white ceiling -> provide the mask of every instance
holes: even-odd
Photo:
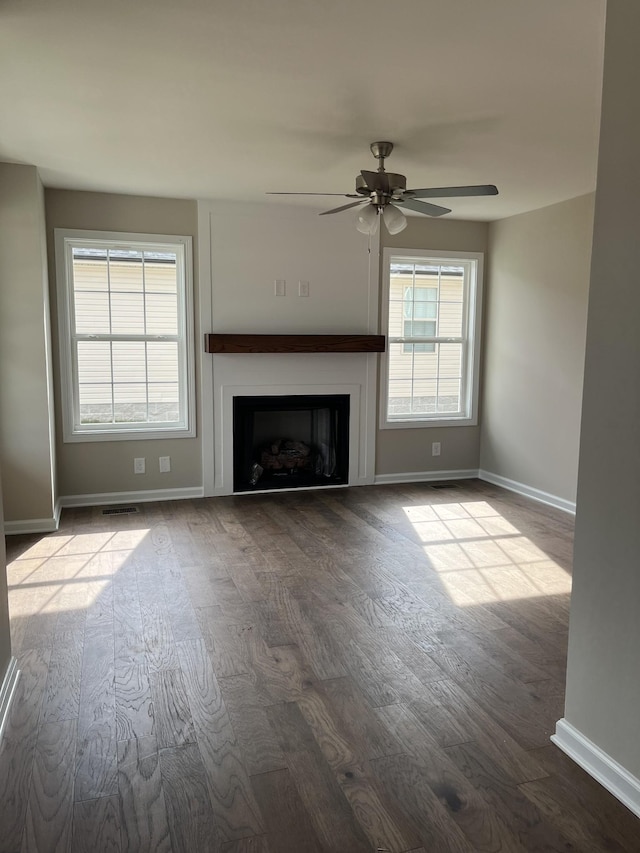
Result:
[[[452,200],[454,218],[497,219],[574,197],[594,190],[600,103],[605,0],[171,0],[5,0],[0,5],[0,159],[38,165],[45,186],[160,196],[265,201],[268,190],[352,193],[358,170],[377,168],[368,146],[374,140],[391,140],[396,146],[387,168],[407,175],[409,187],[496,183],[500,190],[498,198]],[[325,204],[313,197],[300,204]],[[327,208],[344,202],[327,198]]]

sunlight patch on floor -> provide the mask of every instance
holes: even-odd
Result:
[[[151,531],[148,527],[124,531],[102,531],[98,533],[70,535],[51,535],[42,538],[7,565],[7,577],[9,588],[9,606],[12,619],[86,609],[96,602],[118,572],[128,565],[132,565],[132,556]]]
[[[501,601],[571,593],[571,577],[565,570],[497,511],[486,501],[403,507],[406,515],[412,525],[432,568],[437,572],[440,581],[455,604],[465,606]]]

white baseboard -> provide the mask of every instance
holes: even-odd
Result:
[[[10,708],[12,700],[15,694],[15,690],[20,673],[20,671],[17,666],[17,661],[15,657],[11,657],[0,689],[0,740],[1,740],[5,725],[8,718]]]
[[[563,718],[556,724],[556,733],[551,736],[551,741],[563,751],[636,815],[640,818],[640,780],[634,776]]]
[[[462,469],[458,470],[450,470],[396,473],[375,475],[374,484],[393,484],[427,482],[477,478],[545,504],[575,515],[576,503],[565,499],[508,478],[480,469]]]
[[[125,504],[175,500],[201,498],[205,495],[203,486],[193,487],[136,491],[61,496],[60,501],[62,507],[76,507]]]
[[[4,534],[9,535],[47,533],[55,532],[59,526],[62,505],[59,498],[55,504],[53,516],[49,518],[35,519],[28,519],[13,521],[4,520]]]
[[[200,498],[204,497],[204,487],[195,487],[61,496],[56,502],[54,516],[46,519],[31,519],[15,521],[5,521],[5,531],[6,535],[55,532],[59,526],[61,509],[65,507],[77,507],[149,502]],[[446,481],[477,478],[570,513],[575,514],[575,504],[559,497],[484,470],[470,469],[391,473],[376,475],[373,481],[375,485]]]
[[[571,514],[575,514],[576,510],[576,503],[565,499],[508,478],[480,469],[475,475],[480,479],[508,490],[533,499],[544,504],[551,506]]]
[[[394,484],[428,482],[437,482],[449,480],[470,479],[478,477],[478,469],[462,469],[460,470],[450,470],[415,472],[405,472],[401,473],[376,475],[374,479],[374,484]]]

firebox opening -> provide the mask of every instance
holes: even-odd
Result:
[[[349,452],[349,395],[288,395],[284,396],[234,396],[233,401],[233,438],[234,492],[305,487],[344,485],[348,484]]]

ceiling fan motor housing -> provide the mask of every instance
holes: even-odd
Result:
[[[389,193],[384,192],[380,193],[388,198],[400,196],[406,191],[406,176],[395,173],[384,172],[385,178],[388,179]],[[356,193],[363,195],[370,195],[372,191],[361,174],[356,177]]]

